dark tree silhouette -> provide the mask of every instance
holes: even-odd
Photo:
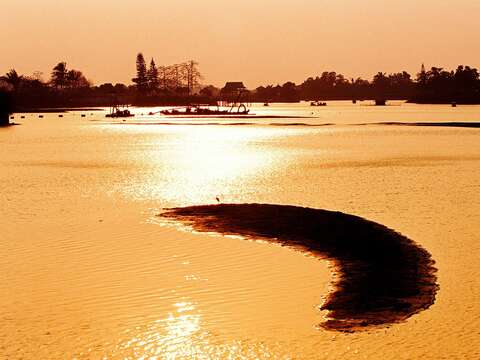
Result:
[[[285,82],[279,90],[279,94],[280,98],[284,99],[284,101],[290,102],[294,102],[299,100],[297,86],[292,82]]]
[[[82,88],[87,88],[91,86],[90,82],[86,78],[81,71],[75,70],[68,70],[66,62],[60,62],[53,68],[50,81],[51,85],[58,89],[62,89],[71,88],[75,89]],[[38,81],[40,80],[32,79]]]
[[[159,85],[159,72],[157,68],[153,58],[152,57],[150,64],[150,66],[147,72],[147,74],[148,88],[152,91],[154,91],[158,89]]]
[[[212,85],[209,85],[204,87],[199,91],[200,95],[207,97],[216,97],[219,95],[220,91],[220,89]]]
[[[386,74],[387,73],[379,72],[374,76],[372,84],[376,92],[380,94],[383,94],[388,90],[389,86],[389,80]]]
[[[145,60],[142,53],[138,53],[136,61],[136,77],[131,80],[136,84],[136,86],[138,91],[142,93],[143,93],[147,90],[148,86],[147,70]]]
[[[478,97],[480,92],[479,73],[477,69],[466,66],[465,67],[461,65],[462,66],[458,66],[453,76],[453,80],[455,85],[455,97],[458,98],[474,97]]]
[[[185,105],[193,103],[208,103],[215,104],[221,97],[219,89],[213,86],[199,86],[201,75],[198,69],[198,63],[193,61],[157,67],[153,58],[147,71],[143,56],[140,52],[137,57],[137,77],[133,79],[134,85],[115,84],[108,83],[97,86],[91,85],[81,71],[68,69],[65,62],[58,63],[54,68],[49,82],[44,82],[40,74],[28,76],[19,74],[13,68],[0,78],[0,88],[9,91],[13,98],[16,108],[26,110],[45,107],[60,107],[105,106],[111,105],[113,94],[120,102],[142,106],[175,105]],[[287,82],[282,85],[268,85],[260,86],[252,92],[245,91],[243,99],[250,102],[295,102],[301,100],[384,100],[403,99],[416,103],[437,103],[480,104],[480,74],[476,68],[461,65],[451,72],[439,67],[432,67],[428,72],[422,64],[422,68],[414,81],[406,71],[388,74],[383,72],[377,73],[371,81],[360,78],[347,79],[341,74],[331,71],[325,71],[319,76],[307,78],[303,83],[297,85],[292,82]]]
[[[19,87],[23,79],[23,76],[19,75],[15,69],[10,69],[4,76],[0,77],[0,80],[2,80],[13,88],[13,90],[17,90]]]
[[[67,86],[71,88],[85,88],[90,86],[90,82],[86,79],[82,72],[77,70],[69,70],[67,73],[66,80]]]
[[[425,67],[426,66],[422,63],[420,72],[417,75],[417,84],[421,87],[425,87],[427,81],[427,77]]]
[[[188,95],[192,94],[195,87],[199,85],[199,81],[203,77],[198,69],[198,62],[191,60],[184,64],[183,63],[184,70],[185,68],[187,87],[188,91]]]
[[[67,66],[66,62],[59,62],[53,69],[51,75],[51,83],[54,87],[59,88],[63,88],[66,86],[68,73]]]

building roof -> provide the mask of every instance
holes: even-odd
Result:
[[[244,82],[226,82],[225,86],[222,89],[223,92],[245,90],[246,88],[243,83]]]

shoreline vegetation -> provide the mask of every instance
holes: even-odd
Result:
[[[338,212],[292,206],[264,204],[219,204],[167,209],[158,216],[167,220],[187,225],[196,231],[226,235],[239,235],[248,239],[258,239],[276,243],[311,253],[334,264],[334,289],[327,297],[320,310],[328,311],[328,317],[320,326],[329,330],[349,332],[365,329],[372,326],[384,326],[406,320],[411,316],[428,308],[434,303],[438,289],[436,273],[433,260],[428,252],[406,237],[380,224],[355,216]]]
[[[25,112],[48,108],[53,109],[107,107],[113,104],[127,104],[135,106],[183,106],[193,104],[205,104],[214,105],[218,102],[234,101],[237,95],[224,88],[201,84],[202,76],[197,62],[193,60],[178,64],[157,67],[153,57],[148,65],[140,52],[136,59],[136,73],[131,84],[111,83],[93,85],[81,71],[68,68],[66,62],[61,62],[54,66],[48,80],[44,80],[43,74],[39,72],[30,75],[21,75],[13,68],[0,77],[0,91],[9,93],[13,103],[13,112]],[[374,100],[380,103],[390,100],[404,100],[412,103],[427,104],[480,104],[480,74],[476,68],[460,65],[454,70],[445,70],[439,67],[433,67],[428,71],[423,64],[415,78],[405,71],[391,74],[378,72],[371,81],[360,78],[348,78],[333,71],[327,71],[317,76],[308,78],[299,85],[289,81],[283,84],[262,86],[242,92],[242,100],[248,103],[257,102],[262,103],[336,100]]]

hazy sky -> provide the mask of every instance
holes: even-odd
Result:
[[[282,83],[288,80],[298,82],[327,70],[335,70],[349,77],[358,76],[369,78],[377,71],[389,72],[405,70],[415,74],[423,61],[428,66],[437,65],[449,68],[455,67],[460,63],[480,67],[480,0],[289,0],[245,0],[237,2],[214,0],[25,0],[21,1],[5,0],[1,4],[2,14],[0,24],[0,74],[13,67],[25,75],[41,70],[48,79],[51,67],[60,61],[66,61],[69,67],[81,70],[97,84],[105,82],[121,82],[130,83],[135,71],[135,56],[140,50],[148,60],[153,56],[159,66],[196,58],[205,77],[204,82],[222,85],[226,80],[242,80],[250,88],[266,83]]]

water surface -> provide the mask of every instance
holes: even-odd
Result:
[[[1,157],[0,162],[0,304],[3,310],[0,325],[0,358],[136,358],[151,356],[162,358],[350,358],[477,358],[478,352],[480,246],[478,241],[480,202],[480,131],[473,128],[373,125],[355,126],[350,124],[390,122],[480,122],[480,106],[457,107],[402,104],[380,107],[339,102],[315,109],[299,104],[254,108],[253,112],[298,116],[319,116],[301,121],[310,124],[336,124],[325,126],[287,126],[283,123],[299,123],[298,119],[250,120],[247,126],[232,125],[213,119],[200,122],[212,125],[192,126],[184,120],[168,120],[175,125],[157,125],[165,119],[145,115],[148,109],[134,109],[138,116],[126,121],[107,121],[102,113],[76,112],[63,115],[48,114],[42,119],[28,113],[21,125],[0,130]],[[319,310],[331,291],[333,276],[329,263],[277,245],[188,232],[159,224],[157,215],[163,208],[216,203],[216,197],[227,203],[270,203],[334,210],[366,218],[396,230],[427,250],[436,262],[439,289],[434,305],[400,323],[347,335],[319,327],[326,314]],[[136,125],[150,121],[150,126]]]

